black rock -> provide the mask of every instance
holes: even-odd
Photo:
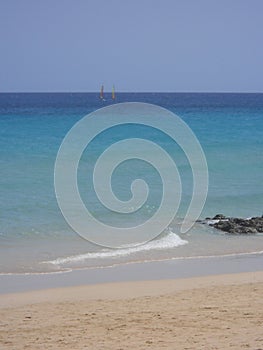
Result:
[[[221,220],[227,218],[222,214],[218,214],[214,216],[213,219],[214,220]]]
[[[253,234],[262,233],[263,231],[263,217],[254,217],[250,219],[236,218],[227,218],[223,215],[222,214],[218,214],[212,219],[216,220],[220,220],[219,221],[213,224],[213,223],[209,225],[212,226],[218,229],[227,233],[234,234]]]

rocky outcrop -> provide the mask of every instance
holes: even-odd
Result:
[[[230,234],[252,234],[263,233],[263,216],[261,217],[253,217],[248,219],[236,218],[228,218],[221,214],[217,214],[213,219],[207,218],[206,221],[209,225],[215,227],[215,228]]]

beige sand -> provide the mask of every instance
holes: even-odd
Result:
[[[66,288],[0,296],[0,349],[71,349],[112,349],[116,350],[127,349],[198,349],[242,349],[263,350],[263,272],[232,275],[212,276],[179,280],[171,280],[122,283]]]

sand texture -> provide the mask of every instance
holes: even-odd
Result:
[[[116,350],[127,349],[194,349],[212,349],[242,349],[263,350],[263,272],[221,276],[212,276],[179,280],[173,280],[138,282],[132,282],[76,287],[0,296],[0,349],[71,349],[112,349]]]

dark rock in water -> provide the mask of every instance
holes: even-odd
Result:
[[[250,219],[250,221],[256,230],[261,233],[263,232],[263,216],[261,217],[254,217]]]
[[[222,214],[218,214],[214,216],[213,219],[214,220],[221,220],[227,218]]]
[[[212,226],[222,231],[232,234],[252,234],[263,233],[263,217],[254,217],[249,219],[235,218],[227,218],[223,215],[222,214],[218,214],[212,219],[214,220],[218,220],[218,221],[214,223],[210,223],[210,226]]]
[[[210,225],[212,226],[223,231],[228,232],[234,228],[234,225],[228,220],[224,221],[219,221],[216,223]]]

